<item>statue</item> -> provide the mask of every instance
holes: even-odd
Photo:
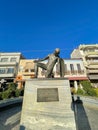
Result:
[[[38,74],[38,67],[40,67],[44,69],[45,71],[46,69],[46,72],[45,77],[47,78],[51,78],[53,73],[52,72],[54,67],[57,62],[60,64],[60,77],[64,77],[64,63],[63,59],[61,59],[59,55],[60,51],[59,47],[58,49],[57,47],[54,52],[55,53],[50,54],[44,58],[42,59],[37,60],[33,61],[35,62],[35,78],[37,78]],[[47,64],[41,63],[41,61],[45,61],[43,60],[48,60]]]

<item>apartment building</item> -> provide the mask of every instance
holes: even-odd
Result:
[[[14,81],[14,78],[17,76],[18,70],[20,59],[24,59],[24,58],[21,53],[0,53],[0,80],[4,79],[9,82]]]
[[[35,76],[34,67],[34,62],[33,61],[35,60],[23,59],[25,60],[20,60],[20,62],[18,70],[18,76],[22,76],[23,81],[24,80],[32,78]]]
[[[25,82],[27,79],[31,79],[35,77],[34,66],[34,62],[33,61],[35,60],[30,59],[32,60],[26,59],[21,59],[19,64],[18,73],[16,77],[15,82],[19,83],[18,84],[18,88],[22,88],[23,87]]]
[[[84,66],[85,66],[87,75],[92,84],[92,86],[97,87],[98,87],[98,44],[90,44],[88,45],[80,45],[78,48],[74,49],[72,53],[71,54],[71,58],[81,58],[83,60]]]

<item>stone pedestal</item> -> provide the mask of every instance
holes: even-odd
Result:
[[[24,96],[23,103],[21,119],[20,126],[20,130],[60,130],[76,130],[76,127],[74,113],[72,106],[72,100],[70,91],[69,80],[64,78],[65,79],[57,79],[53,78],[55,79],[37,79],[27,80],[26,83]]]

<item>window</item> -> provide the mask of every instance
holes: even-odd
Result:
[[[78,73],[79,72],[81,72],[81,68],[80,64],[77,64]]]
[[[36,70],[32,69],[31,68],[31,72],[34,72]]]
[[[25,72],[29,72],[29,70],[27,69],[25,69]]]
[[[93,48],[89,48],[88,51],[90,52],[94,52],[96,50]]]
[[[8,60],[8,58],[1,58],[1,62],[7,62]]]
[[[15,59],[14,57],[10,59],[11,62],[15,62],[16,61],[16,57]]]
[[[14,73],[14,68],[8,68],[7,73],[9,74],[10,73]]]
[[[6,68],[0,68],[0,74],[5,74],[6,72]]]
[[[70,64],[71,73],[74,73],[74,68],[73,64]]]

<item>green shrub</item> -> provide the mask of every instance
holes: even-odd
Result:
[[[4,99],[13,98],[11,97],[16,97],[15,93],[16,89],[16,87],[17,87],[15,83],[11,82],[13,83],[11,83],[8,85],[8,89],[6,91],[2,92],[2,98]]]
[[[92,96],[97,96],[97,95],[96,91],[92,88],[91,88],[87,90],[86,93],[87,95]]]
[[[84,93],[83,89],[79,88],[78,87],[77,94],[82,95],[84,95]]]
[[[17,85],[16,84],[12,82],[12,83],[9,84],[8,89],[12,91],[15,91],[17,87]]]
[[[15,97],[22,96],[24,95],[24,89],[23,88],[21,89],[16,89],[15,95],[17,96]]]
[[[86,91],[90,88],[92,88],[91,85],[90,81],[86,80],[80,82],[80,84],[84,87],[82,88]]]
[[[98,88],[93,89],[96,91],[96,95],[98,98]]]
[[[23,87],[22,89],[17,89],[17,85],[14,83],[10,83],[7,90],[2,92],[0,92],[0,100],[4,99],[13,98],[11,97],[16,97],[23,96],[24,92],[24,91]]]
[[[12,91],[7,90],[3,92],[2,93],[2,99],[6,99],[10,98],[11,92]]]
[[[86,81],[81,81],[80,83],[81,83],[82,86],[83,86],[83,90],[85,91],[85,95],[87,95],[87,96],[97,96],[97,94],[96,91],[92,88],[90,81],[86,80]],[[79,90],[80,91],[80,90]],[[80,93],[81,93],[81,92]]]
[[[19,97],[21,92],[19,89],[16,89],[15,94],[16,97]]]

